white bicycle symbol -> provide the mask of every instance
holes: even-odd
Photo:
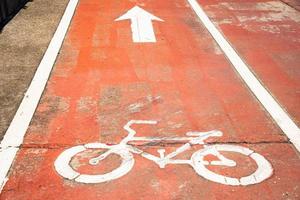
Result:
[[[248,185],[260,183],[268,178],[272,175],[273,171],[271,164],[261,155],[245,147],[234,145],[221,144],[211,145],[205,145],[204,140],[210,137],[222,136],[222,131],[196,132],[187,132],[186,135],[190,137],[174,138],[157,138],[135,137],[136,131],[129,127],[134,124],[148,124],[152,125],[157,124],[157,121],[147,120],[130,120],[123,128],[128,132],[128,136],[122,140],[118,145],[109,145],[101,143],[90,143],[88,144],[75,146],[65,150],[57,158],[54,165],[57,172],[63,177],[67,179],[82,183],[100,183],[116,179],[121,177],[128,173],[133,168],[135,160],[134,161],[133,153],[138,154],[145,158],[155,162],[160,168],[164,168],[168,164],[187,164],[193,167],[193,168],[197,174],[211,181],[227,185],[231,185],[235,186],[240,185]],[[120,156],[122,160],[120,166],[108,173],[92,175],[93,174],[82,174],[74,170],[70,165],[70,163],[74,156],[89,149],[99,149],[107,149],[107,151],[99,156],[89,160],[89,164],[96,165],[101,161],[111,154],[116,154]],[[208,169],[207,166],[211,165],[232,167],[236,166],[236,162],[223,156],[219,151],[239,153],[253,159],[257,166],[256,171],[246,177],[236,178],[230,177],[218,174]],[[175,151],[165,156],[165,149],[160,149],[158,150],[160,157],[155,156],[133,146],[128,144],[131,141],[141,141],[141,140],[145,141],[179,140],[188,142],[175,150]],[[189,160],[175,159],[173,158],[195,145],[200,144],[204,145],[204,148],[194,152]],[[206,161],[204,157],[208,155],[215,155],[220,160]]]

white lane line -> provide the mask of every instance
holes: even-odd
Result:
[[[4,137],[0,145],[0,193],[4,185],[8,178],[7,179],[8,172],[12,164],[21,144],[23,143],[24,136],[26,132],[40,99],[45,87],[58,54],[72,18],[76,8],[78,0],[70,0],[54,35],[46,51],[27,91]]]
[[[1,150],[3,149],[0,149],[0,192],[1,192],[4,186],[8,179],[8,177],[6,177],[8,171],[9,171],[11,164],[13,161],[18,150],[20,149],[16,148],[12,148],[14,147]]]
[[[192,8],[215,40],[223,51],[234,67],[239,74],[257,98],[272,117],[281,129],[286,135],[300,153],[300,129],[284,110],[276,101],[272,96],[263,86],[260,82],[250,70],[225,38],[215,26],[205,13],[201,7],[196,0],[187,0],[190,4]]]

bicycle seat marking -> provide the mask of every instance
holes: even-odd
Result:
[[[242,185],[245,186],[259,183],[270,177],[273,173],[273,169],[268,160],[261,155],[248,148],[236,145],[219,144],[213,145],[205,145],[204,140],[210,137],[219,137],[223,135],[221,131],[216,130],[205,132],[188,132],[185,134],[189,137],[165,138],[148,138],[149,141],[172,140],[183,140],[188,142],[179,147],[175,151],[165,155],[165,149],[158,149],[159,157],[143,151],[132,145],[128,144],[131,141],[148,140],[144,137],[134,137],[137,132],[130,127],[134,124],[143,124],[154,125],[158,122],[154,120],[130,120],[123,128],[129,133],[118,145],[109,145],[101,143],[91,143],[72,147],[62,152],[55,161],[54,165],[57,172],[64,178],[81,183],[100,183],[110,181],[121,177],[128,173],[133,168],[135,160],[134,159],[133,154],[138,154],[147,159],[152,161],[162,168],[169,164],[183,164],[191,166],[198,175],[211,181],[222,184],[236,186]],[[73,158],[78,154],[89,149],[106,149],[106,152],[89,160],[89,165],[96,165],[111,154],[116,154],[120,156],[122,161],[118,167],[110,172],[102,174],[83,174],[73,169],[70,163]],[[255,161],[257,168],[255,172],[247,176],[236,178],[226,176],[215,173],[207,168],[208,165],[233,167],[236,166],[236,162],[227,158],[220,153],[221,151],[238,153],[248,157]],[[176,156],[188,150],[195,145],[204,145],[204,148],[201,149],[194,152],[189,160],[179,159],[175,159]],[[208,155],[216,156],[219,160],[210,161],[206,161],[204,157]]]

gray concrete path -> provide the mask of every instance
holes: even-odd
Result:
[[[22,9],[2,31],[0,35],[0,139],[1,141],[26,91],[48,45],[54,33],[66,6],[69,0],[35,0],[26,4],[26,9]]]

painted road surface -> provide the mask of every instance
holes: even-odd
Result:
[[[279,1],[261,1],[253,0],[242,3],[235,1],[224,1],[220,2],[212,1],[199,1],[211,18],[215,21],[231,43],[232,43],[239,53],[251,67],[273,94],[284,106],[288,113],[292,116],[299,126],[300,122],[300,88],[299,77],[300,71],[299,67],[300,59],[300,40],[299,36],[300,28],[299,8],[295,5],[295,9]],[[291,4],[297,4],[297,0],[295,2],[286,0],[285,2]]]
[[[9,174],[9,179],[0,195],[0,199],[173,199],[299,199],[300,193],[299,153],[289,141],[286,135],[246,85],[187,1],[180,0],[120,1],[115,0],[107,1],[81,0],[78,5],[67,35],[45,91],[26,134],[24,141]],[[251,60],[247,53],[246,61],[272,91],[274,84],[269,83],[265,76],[259,61]],[[204,5],[210,14],[220,12],[225,15],[216,1],[208,1]],[[291,110],[285,96],[275,90],[274,94]],[[236,33],[241,36],[237,26],[233,22],[230,39]],[[292,115],[298,120],[297,109]],[[233,45],[240,39],[229,40]],[[275,71],[269,73],[274,75],[283,73]],[[293,44],[299,50],[299,41]],[[277,75],[273,81],[280,82]],[[240,45],[251,45],[245,41]],[[296,23],[290,26],[299,27]]]

